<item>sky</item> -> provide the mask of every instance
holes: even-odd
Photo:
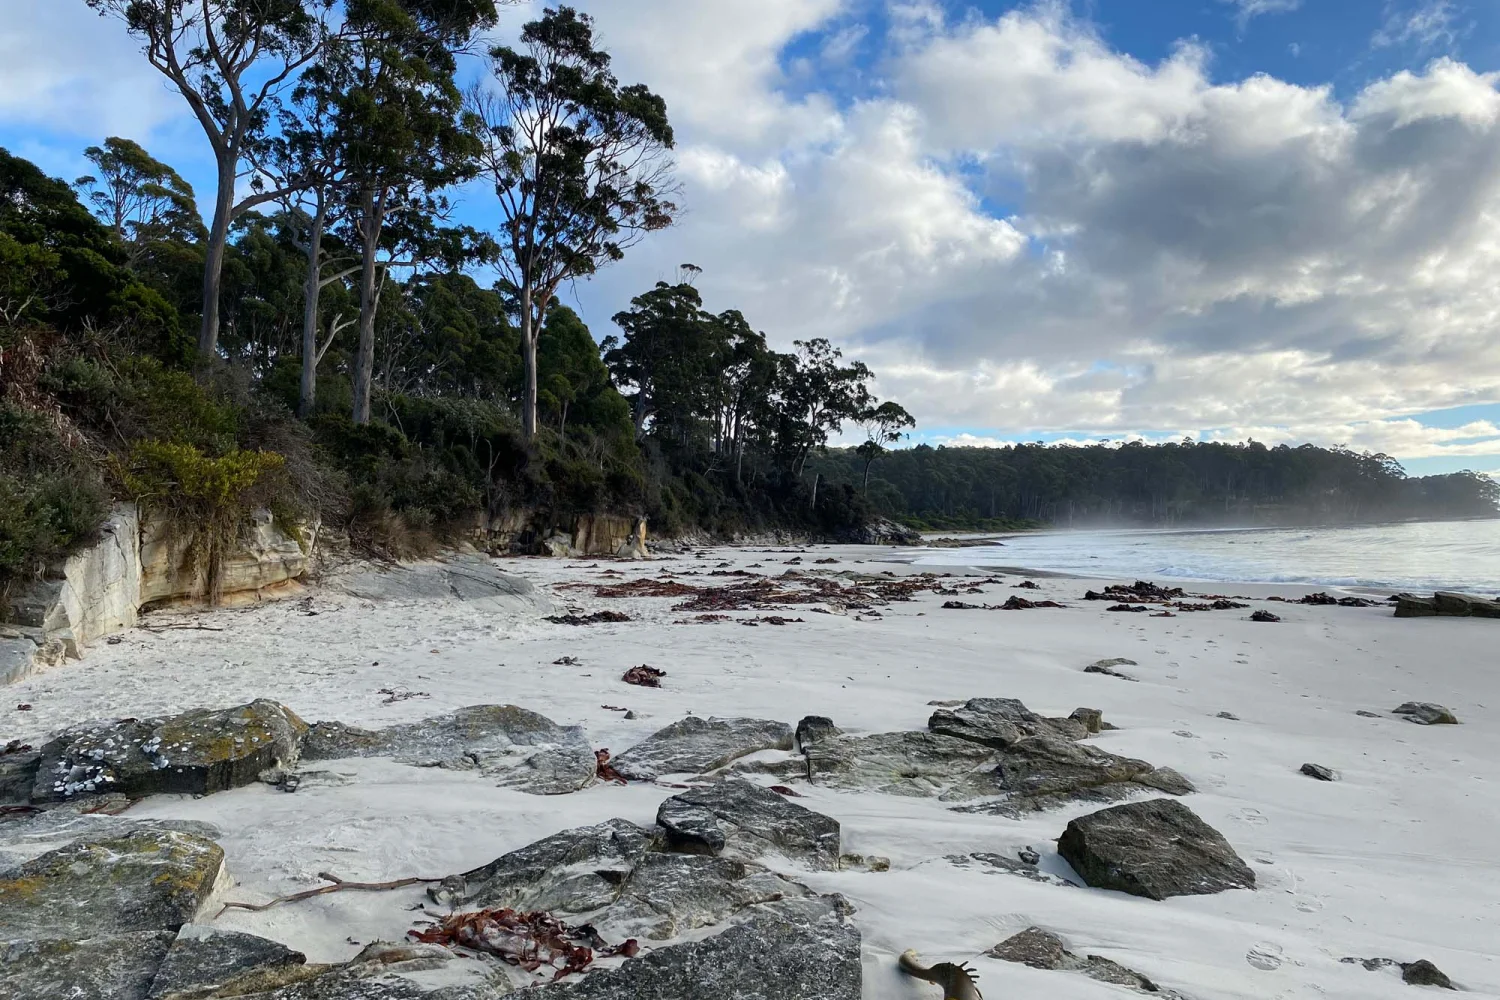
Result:
[[[601,339],[630,298],[692,262],[709,309],[737,308],[778,347],[825,336],[878,372],[877,393],[903,403],[920,421],[912,440],[938,444],[1191,438],[1340,445],[1397,456],[1413,474],[1500,468],[1500,6],[1492,0],[978,0],[585,0],[623,83],[643,82],[665,97],[678,140],[674,153],[684,209],[676,225],[566,295]],[[82,149],[113,134],[134,138],[210,194],[208,146],[180,98],[150,69],[118,23],[100,19],[80,0],[0,0],[0,145],[69,180],[87,171]],[[463,216],[481,225],[491,216],[482,185],[461,191]],[[541,5],[506,9],[496,40],[511,38]]]

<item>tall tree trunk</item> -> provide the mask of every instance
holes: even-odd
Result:
[[[868,480],[873,462],[873,458],[872,460],[866,462],[863,476],[862,491],[867,493],[868,487]]]
[[[206,248],[203,283],[202,314],[198,344],[199,354],[205,358],[213,358],[217,352],[220,314],[220,291],[223,265],[229,229],[233,212],[236,154],[226,152],[220,156],[214,214]]]
[[[353,373],[353,422],[358,425],[368,424],[371,417],[371,392],[374,356],[374,328],[377,303],[377,256],[381,221],[377,217],[377,200],[373,189],[367,189],[362,195],[362,268],[360,286],[360,313],[358,343]]]
[[[537,329],[533,309],[533,292],[529,285],[523,285],[521,298],[522,342],[524,377],[522,408],[523,436],[528,443],[534,440],[537,428],[536,423],[538,390],[537,381]]]
[[[321,244],[327,213],[325,196],[320,189],[317,193],[317,208],[310,225],[306,249],[308,264],[305,281],[302,341],[302,363],[298,415],[303,419],[311,418],[316,398],[316,374],[318,362],[318,317],[321,286]]]

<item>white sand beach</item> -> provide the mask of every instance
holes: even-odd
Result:
[[[1390,610],[1250,602],[1251,609],[1154,616],[1118,613],[1079,598],[1102,581],[1038,576],[1039,590],[1015,590],[1013,574],[964,601],[997,605],[1012,595],[1063,602],[1065,609],[947,611],[933,592],[871,614],[780,610],[788,625],[687,622],[673,598],[603,599],[570,585],[671,574],[694,584],[723,564],[779,575],[797,555],[803,571],[917,572],[888,549],[814,546],[795,552],[724,548],[637,564],[516,558],[502,568],[536,582],[559,610],[621,610],[634,621],[576,627],[545,622],[539,612],[446,600],[377,602],[313,590],[310,601],[146,619],[195,627],[135,631],[2,692],[0,737],[34,741],[78,721],[279,700],[303,717],[375,728],[479,704],[516,704],[585,730],[593,747],[622,751],[686,714],[784,720],[822,714],[852,733],[924,729],[934,701],[1008,696],[1047,716],[1092,706],[1118,728],[1091,738],[1100,748],[1182,772],[1199,790],[1182,801],[1224,836],[1255,871],[1258,889],[1158,900],[1045,883],[945,861],[946,856],[1035,848],[1043,871],[1071,877],[1054,844],[1070,819],[1102,807],[1084,802],[1015,819],[953,812],[937,799],[836,791],[802,782],[799,803],[840,821],[845,852],[890,858],[890,871],[785,872],[820,891],[845,895],[862,936],[867,1000],[916,1000],[939,992],[896,971],[896,955],[913,947],[929,960],[971,961],[986,997],[1119,998],[1122,987],[984,957],[994,944],[1033,924],[1059,933],[1075,953],[1105,955],[1191,998],[1398,998],[1415,996],[1396,971],[1340,962],[1344,957],[1430,960],[1474,995],[1500,995],[1500,887],[1494,841],[1500,826],[1500,625],[1483,619],[1393,619]],[[260,784],[200,798],[155,795],[125,815],[203,820],[219,827],[233,884],[223,898],[255,903],[317,885],[319,871],[368,882],[464,871],[562,829],[618,817],[649,826],[671,783],[600,784],[568,795],[536,796],[497,787],[476,772],[416,768],[379,758],[315,763],[295,795]],[[337,893],[260,912],[226,911],[216,924],[276,939],[320,961],[345,960],[375,938],[401,939],[426,896],[417,887],[388,893]],[[1463,724],[1419,727],[1389,713],[1406,701],[1444,704]],[[1213,583],[1194,590],[1256,598],[1303,595],[1307,588]],[[658,690],[622,684],[621,672],[643,663],[667,671]],[[1134,682],[1082,669],[1110,657],[1130,658]],[[1322,783],[1298,772],[1306,761],[1334,768],[1340,780]],[[951,566],[920,569],[986,577],[952,549]],[[1278,624],[1248,620],[1262,607],[1282,616]]]

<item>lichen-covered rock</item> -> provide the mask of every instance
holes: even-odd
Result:
[[[597,759],[581,727],[557,725],[543,715],[512,705],[486,705],[463,708],[454,713],[375,731],[359,729],[334,722],[320,722],[313,727],[302,747],[302,759],[310,761],[385,755],[411,765],[478,771],[497,780],[499,785],[534,794],[564,794],[588,786],[596,777]]]
[[[206,794],[253,783],[262,770],[296,762],[299,742],[308,727],[291,710],[270,700],[258,700],[250,704],[225,710],[196,710],[168,718],[142,720],[128,719],[86,724],[69,729],[44,745],[31,798],[37,802],[52,802],[115,791],[133,797],[157,793]]]
[[[146,1000],[193,1000],[234,981],[243,981],[249,974],[300,966],[306,963],[306,956],[277,942],[249,934],[217,929],[207,925],[189,924],[182,927],[171,944],[152,981]]]
[[[793,743],[793,728],[788,724],[771,720],[702,718],[689,716],[658,731],[641,743],[614,757],[610,764],[623,776],[632,780],[653,780],[667,774],[699,774],[725,767],[737,759],[753,752],[772,749],[791,750]]]
[[[207,822],[159,818],[141,819],[85,811],[100,805],[129,804],[123,797],[104,797],[67,803],[34,813],[18,813],[0,816],[0,869],[20,864],[80,840],[95,842],[120,839],[139,833],[177,832],[190,834],[208,841],[220,837],[220,830]]]
[[[1126,987],[1139,992],[1148,993],[1170,1000],[1180,1000],[1180,995],[1170,990],[1164,990],[1147,977],[1112,960],[1096,955],[1078,956],[1068,950],[1062,937],[1037,927],[1031,927],[1005,940],[987,952],[989,957],[1027,965],[1034,968],[1078,972],[1098,981]]]
[[[801,806],[776,793],[747,781],[734,779],[717,782],[666,799],[658,810],[657,819],[673,849],[690,853],[721,854],[752,860],[773,853],[816,869],[837,870],[840,857],[840,826],[836,820]]]
[[[617,901],[589,918],[615,939],[635,937],[653,941],[664,941],[698,929],[722,924],[755,905],[813,895],[807,887],[752,863],[726,858],[651,852],[642,856],[621,888]]]
[[[29,802],[41,759],[40,751],[29,749],[24,751],[18,748],[9,752],[0,752],[0,805]]]
[[[1218,893],[1232,888],[1254,889],[1255,874],[1235,852],[1223,836],[1176,799],[1154,799],[1115,806],[1071,820],[1058,842],[1058,852],[1090,887],[1116,890],[1157,900],[1174,896]]]
[[[541,987],[529,993],[537,1000],[736,1000],[859,1000],[862,994],[861,937],[849,917],[849,908],[839,897],[810,897],[756,907],[746,919],[713,936],[656,950],[617,968],[593,972],[582,980]]]
[[[114,934],[161,930],[176,931],[194,918],[213,892],[223,873],[224,853],[217,843],[182,832],[138,830],[121,837],[80,840],[0,872],[0,939],[84,939]]]
[[[1393,710],[1393,714],[1401,716],[1410,722],[1422,725],[1457,724],[1458,720],[1452,711],[1444,706],[1432,703],[1407,702]]]
[[[996,748],[1002,748],[1028,736],[1036,734],[1045,725],[1042,717],[1031,711],[1019,700],[1007,698],[976,698],[955,709],[942,708],[934,712],[928,721],[928,727],[933,733],[953,737]]]
[[[56,938],[0,940],[0,994],[11,1000],[146,1000],[157,969],[175,936],[171,930],[157,930],[79,938]]]

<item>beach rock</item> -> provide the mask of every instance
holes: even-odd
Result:
[[[976,771],[941,795],[944,801],[962,801],[977,798],[987,798],[982,804],[964,807],[959,811],[1014,815],[1055,807],[1073,801],[1115,801],[1153,789],[1179,795],[1194,791],[1192,784],[1171,769],[1158,769],[1146,761],[1127,758],[1052,735],[1037,735],[1016,741],[997,753],[997,764],[992,769]]]
[[[993,749],[965,740],[924,732],[896,732],[862,736],[840,736],[817,740],[804,748],[809,779],[813,784],[851,791],[869,790],[898,795],[928,797],[941,795],[978,769],[988,765],[993,768],[995,758]]]
[[[1088,734],[1097,734],[1101,732],[1106,724],[1103,719],[1103,714],[1101,710],[1093,708],[1079,707],[1072,712],[1069,718],[1081,724]]]
[[[217,929],[205,924],[187,924],[182,927],[168,949],[152,981],[146,1000],[187,1000],[217,989],[232,981],[244,982],[248,974],[301,966],[306,963],[306,956],[279,943],[250,934]]]
[[[829,718],[821,716],[807,716],[799,721],[795,730],[795,741],[798,747],[805,747],[816,740],[827,737],[839,736],[843,733]]]
[[[1449,708],[1433,703],[1406,702],[1391,712],[1402,717],[1407,721],[1422,725],[1458,724],[1458,720]]]
[[[137,819],[86,810],[102,807],[109,809],[127,807],[130,801],[122,796],[103,796],[63,804],[41,811],[0,816],[0,869],[23,863],[81,840],[95,842],[125,838],[138,834],[183,833],[207,840],[216,840],[221,832],[211,824],[199,821],[157,818]]]
[[[1115,806],[1071,820],[1058,842],[1058,851],[1088,885],[1158,900],[1181,895],[1209,894],[1236,888],[1254,889],[1255,875],[1221,835],[1180,802],[1172,799],[1154,799]]]
[[[1268,611],[1262,610],[1257,610],[1250,615],[1250,620],[1254,622],[1265,623],[1276,623],[1281,621],[1280,617]]]
[[[658,810],[657,823],[665,830],[668,843],[674,850],[705,854],[724,854],[749,861],[773,853],[820,870],[838,870],[840,858],[840,826],[835,820],[789,801],[783,796],[744,780],[733,779],[714,783],[666,799]]]
[[[806,887],[757,865],[728,858],[649,852],[634,867],[613,904],[589,918],[615,939],[635,937],[653,941],[665,941],[702,928],[720,925],[756,905],[813,895]]]
[[[1300,773],[1316,779],[1322,781],[1330,782],[1336,780],[1336,775],[1333,770],[1325,766],[1314,763],[1304,763],[1300,769]]]
[[[1021,739],[1036,735],[1046,734],[1079,741],[1102,728],[1102,714],[1096,710],[1079,709],[1069,718],[1045,718],[1031,711],[1020,700],[1004,698],[975,698],[951,709],[943,706],[929,718],[928,727],[933,732],[1001,749]],[[1095,724],[1094,730],[1089,728],[1090,719]]]
[[[1397,618],[1429,617],[1439,615],[1436,599],[1405,593],[1396,595],[1396,608],[1394,614]]]
[[[22,749],[19,743],[14,747],[0,751],[0,805],[29,802],[41,759],[40,751],[30,748]]]
[[[322,584],[330,590],[369,600],[417,601],[446,599],[470,602],[483,601],[496,608],[550,611],[551,603],[529,580],[504,572],[491,559],[476,555],[455,555],[443,560],[391,566],[377,566],[367,563],[356,563],[325,576]]]
[[[289,708],[265,699],[235,708],[215,711],[202,709],[163,719],[127,719],[85,724],[66,731],[43,746],[32,799],[37,802],[52,802],[115,791],[133,797],[159,793],[207,794],[253,783],[262,770],[296,762],[299,742],[308,727]]]
[[[565,794],[593,783],[598,762],[581,726],[558,726],[544,716],[513,705],[483,705],[464,708],[453,713],[376,731],[358,729],[334,722],[315,724],[303,744],[302,759],[310,761],[356,757],[389,756],[402,763],[459,770],[476,770],[503,786],[538,795]]]
[[[1161,988],[1147,977],[1109,959],[1094,955],[1080,957],[1067,950],[1065,941],[1057,935],[1037,927],[1031,927],[996,945],[986,953],[990,957],[1021,964],[1040,969],[1079,972],[1097,981],[1123,986],[1136,991],[1153,994],[1166,998],[1179,998],[1178,994]]]
[[[167,831],[137,831],[119,838],[82,839],[0,872],[0,940],[81,940],[146,931],[176,931],[195,917],[211,895],[223,874],[224,853],[216,843],[190,834]]]
[[[1413,962],[1401,964],[1402,980],[1409,985],[1434,986],[1452,990],[1456,989],[1450,978],[1430,961],[1424,959]]]
[[[1378,713],[1373,712],[1366,710],[1356,710],[1355,714],[1362,717],[1379,719],[1383,717]]]
[[[1098,660],[1084,668],[1084,672],[1089,673],[1101,674],[1125,680],[1134,681],[1138,679],[1115,669],[1120,666],[1138,666],[1137,662],[1126,658],[1111,658]]]
[[[1442,616],[1500,618],[1500,602],[1474,596],[1450,592],[1436,592],[1433,599],[1437,614]],[[1398,613],[1400,605],[1398,601]]]
[[[537,1000],[626,1000],[708,998],[715,1000],[860,1000],[862,987],[860,936],[849,917],[849,906],[837,896],[791,900],[758,907],[745,920],[709,938],[658,949],[613,969],[595,971],[580,981],[541,987],[529,993]]]
[[[0,941],[0,983],[8,1000],[145,1000],[162,961],[176,935],[170,930],[152,930],[77,938],[35,938]]]
[[[579,914],[614,903],[631,871],[652,844],[650,833],[624,820],[615,819],[593,826],[563,831],[506,854],[484,866],[464,873],[456,881],[463,887],[444,902],[461,909],[510,907],[521,911],[545,910],[561,914]]]
[[[1221,711],[1215,716],[1218,718],[1230,721],[1240,721],[1240,717],[1239,717],[1233,713],[1226,711]]]
[[[793,728],[785,723],[753,719],[705,719],[689,716],[658,731],[644,741],[615,757],[611,762],[619,773],[631,780],[651,780],[673,773],[699,774],[725,767],[738,758],[758,751],[771,749],[790,750],[793,745]]]

